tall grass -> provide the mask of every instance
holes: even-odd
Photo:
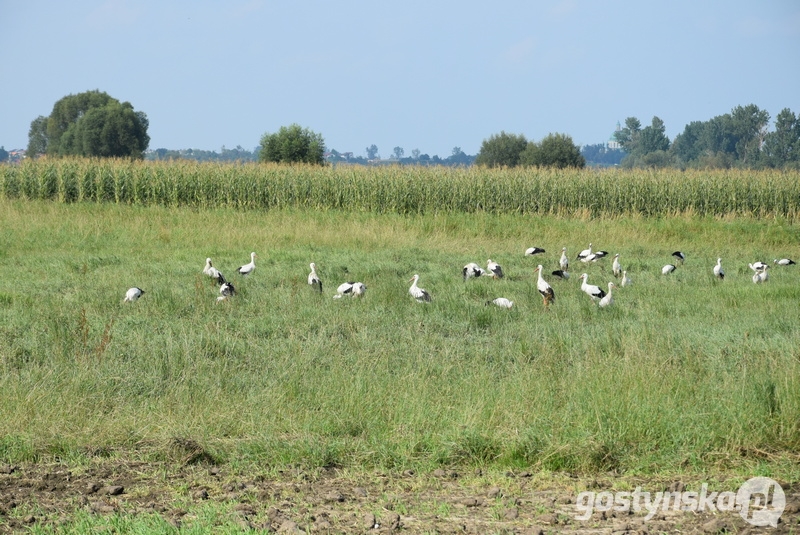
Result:
[[[355,166],[332,167],[222,164],[179,162],[141,162],[102,160],[37,160],[16,166],[0,166],[0,198],[59,201],[67,203],[84,201],[173,207],[259,209],[303,208],[316,209],[337,209],[377,213],[418,214],[454,212],[504,214],[540,214],[585,213],[593,216],[631,214],[654,216],[688,213],[717,216],[726,215],[797,217],[800,206],[800,173],[773,171],[663,171],[516,169],[392,167],[370,168]]]
[[[389,468],[470,465],[643,473],[721,469],[794,478],[800,441],[800,273],[790,268],[774,271],[768,284],[753,285],[746,262],[796,250],[796,230],[784,220],[615,217],[586,221],[548,216],[446,214],[408,216],[286,209],[263,212],[0,200],[0,338],[0,460],[8,462],[134,449],[168,457],[176,442],[194,440],[217,461]],[[580,265],[571,281],[555,282],[556,303],[545,313],[532,276],[534,261],[554,270],[562,245],[573,253],[589,242],[619,253],[635,284],[617,292],[614,307],[600,311],[578,288],[577,276],[583,267],[597,285],[611,280],[609,265]],[[207,256],[238,285],[239,295],[228,303],[216,304],[217,288],[199,272]],[[502,263],[506,279],[461,281],[461,266],[490,257]],[[336,285],[346,280],[363,280],[369,288],[364,299],[331,300]],[[407,293],[409,278],[416,272],[435,299],[428,305],[416,304]],[[671,278],[659,274],[675,247],[686,251],[688,260]],[[315,261],[327,289],[321,296],[305,283],[309,261]],[[256,271],[246,279],[234,277],[234,268],[248,261],[251,249],[259,254]],[[512,311],[484,306],[486,300],[500,295],[516,301]],[[121,303],[125,290],[136,284],[148,292],[136,303]],[[721,284],[710,273],[719,255],[729,275]],[[547,248],[545,257],[525,258],[522,251],[533,244]]]

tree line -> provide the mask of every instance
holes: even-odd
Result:
[[[415,148],[407,158],[403,148],[395,146],[389,163],[424,165],[454,165],[566,167],[582,168],[588,163],[596,165],[618,165],[629,168],[639,167],[720,168],[800,168],[800,118],[787,108],[781,111],[776,118],[774,131],[768,131],[770,119],[768,112],[751,103],[706,121],[693,121],[671,142],[666,135],[664,122],[656,116],[645,128],[636,117],[628,117],[613,136],[623,149],[617,151],[601,144],[578,147],[567,134],[551,133],[538,142],[526,139],[524,135],[501,132],[483,140],[479,154],[468,156],[457,146],[447,158],[431,157]],[[49,117],[40,116],[31,122],[27,155],[145,158],[150,137],[147,132],[149,124],[146,114],[98,90],[63,97],[56,102]],[[323,135],[293,123],[273,133],[265,133],[255,151],[248,151],[239,146],[221,152],[159,149],[146,154],[149,159],[171,159],[184,158],[213,161],[301,162],[321,165],[340,162],[372,164],[380,163],[376,144],[365,148],[366,158],[336,151],[327,151]]]
[[[621,144],[627,155],[621,162],[622,167],[737,168],[761,169],[766,168],[800,168],[800,119],[788,108],[783,109],[776,118],[774,131],[768,131],[770,117],[768,112],[752,104],[745,106],[737,106],[730,112],[705,121],[693,121],[671,142],[665,134],[665,124],[657,117],[653,117],[650,125],[643,128],[640,121],[635,117],[626,118],[625,127],[614,133],[615,139]]]

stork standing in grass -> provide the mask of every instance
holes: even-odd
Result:
[[[482,276],[486,273],[477,263],[471,262],[462,268],[462,273],[464,281],[474,277],[475,278]]]
[[[622,269],[621,271],[621,266],[619,260],[620,254],[616,252],[612,265],[612,271],[615,277],[619,277],[621,275]]]
[[[797,263],[791,259],[785,258],[781,259],[776,259],[774,260],[774,264],[784,266],[793,265]]]
[[[563,273],[564,272],[568,271],[569,263],[569,262],[568,258],[566,254],[567,248],[563,246],[561,256],[559,262],[560,269]]]
[[[487,261],[487,270],[493,278],[499,279],[505,277],[501,266],[489,258]]]
[[[226,301],[230,298],[236,295],[236,290],[233,284],[227,281],[222,283],[219,290],[220,296],[217,297],[217,303],[221,302]]]
[[[408,282],[414,281],[409,289],[409,294],[413,296],[417,302],[431,302],[431,295],[424,289],[417,286],[417,283],[419,279],[419,275],[415,274]]]
[[[767,271],[770,266],[766,265],[760,270],[755,272],[752,279],[754,283],[758,284],[763,282],[767,282],[769,280],[769,276]]]
[[[581,290],[591,297],[594,301],[595,300],[603,298],[606,294],[606,292],[597,286],[588,284],[588,273],[584,273],[580,276],[581,284]]]
[[[663,267],[662,268],[661,273],[662,271],[662,275],[667,275],[672,273],[677,269],[676,265],[670,264],[668,264]]]
[[[133,302],[139,299],[145,292],[145,291],[140,288],[136,287],[131,287],[133,288],[128,289],[125,295],[123,302]]]
[[[721,280],[724,280],[725,274],[721,264],[721,258],[718,258],[716,264],[713,268],[713,273],[715,277]]]
[[[545,249],[537,247],[531,247],[527,249],[526,248],[525,254],[526,256],[530,256],[538,254],[546,253]]]
[[[622,274],[622,278],[620,284],[621,287],[626,287],[632,285],[632,281],[630,277],[627,275],[627,271],[623,270]]]
[[[364,294],[367,288],[363,283],[359,282],[345,282],[340,285],[337,289],[337,294],[333,296],[334,299],[338,299],[343,297],[344,295],[348,295],[353,297],[365,295]]]
[[[581,260],[592,254],[592,243],[589,243],[589,245],[587,249],[585,249],[578,253],[576,259]]]
[[[308,284],[314,289],[321,293],[322,293],[323,289],[322,281],[318,276],[316,272],[316,265],[312,262],[310,265],[311,272],[308,276]]]
[[[202,272],[207,275],[216,281],[220,285],[226,282],[225,278],[220,271],[213,267],[210,257],[206,259],[206,264]]]
[[[616,285],[612,282],[608,282],[608,292],[598,303],[599,307],[604,308],[613,304],[612,289],[616,288]]]
[[[672,256],[681,264],[683,264],[685,260],[685,254],[680,251],[676,251],[672,253]]]
[[[505,308],[510,309],[513,307],[513,302],[506,298],[500,297],[486,302],[486,306],[487,305],[493,304],[501,308]]]
[[[251,251],[251,259],[250,263],[244,265],[238,268],[238,273],[243,276],[246,276],[253,272],[255,268],[255,263],[256,253]]]
[[[765,269],[769,266],[765,263],[761,261],[757,261],[754,263],[749,263],[748,266],[750,269],[757,273]]]
[[[549,304],[555,301],[555,296],[553,288],[543,279],[542,274],[542,265],[538,265],[535,271],[536,271],[538,275],[537,280],[537,289],[542,296],[545,309],[549,309]]]

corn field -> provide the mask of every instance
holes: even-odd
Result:
[[[49,200],[65,203],[98,202],[204,208],[217,207],[260,210],[280,208],[334,209],[380,213],[417,214],[442,212],[611,215],[636,214],[655,216],[689,213],[712,216],[733,215],[785,217],[794,220],[800,213],[800,176],[799,172],[723,170],[705,171],[656,170],[600,170],[514,169],[338,166],[332,167],[176,162],[137,162],[122,160],[42,159],[17,165],[0,165],[0,198]]]

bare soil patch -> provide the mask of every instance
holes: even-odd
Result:
[[[645,521],[645,513],[596,512],[586,521],[577,520],[576,497],[581,490],[609,491],[638,485],[651,492],[681,490],[686,483],[681,481],[622,479],[609,475],[590,477],[527,473],[483,473],[479,471],[437,470],[431,473],[355,473],[334,469],[312,471],[292,470],[245,474],[201,462],[193,464],[165,464],[134,461],[102,460],[87,466],[69,466],[62,464],[0,465],[0,533],[20,532],[37,524],[56,526],[68,524],[78,510],[94,515],[159,515],[171,525],[189,527],[203,521],[200,513],[209,507],[221,512],[217,523],[249,530],[283,533],[506,533],[534,534],[553,533],[593,534],[646,533],[796,533],[800,531],[800,486],[782,482],[788,503],[777,528],[759,528],[748,525],[737,512],[698,513],[678,511],[660,511],[651,519]]]

